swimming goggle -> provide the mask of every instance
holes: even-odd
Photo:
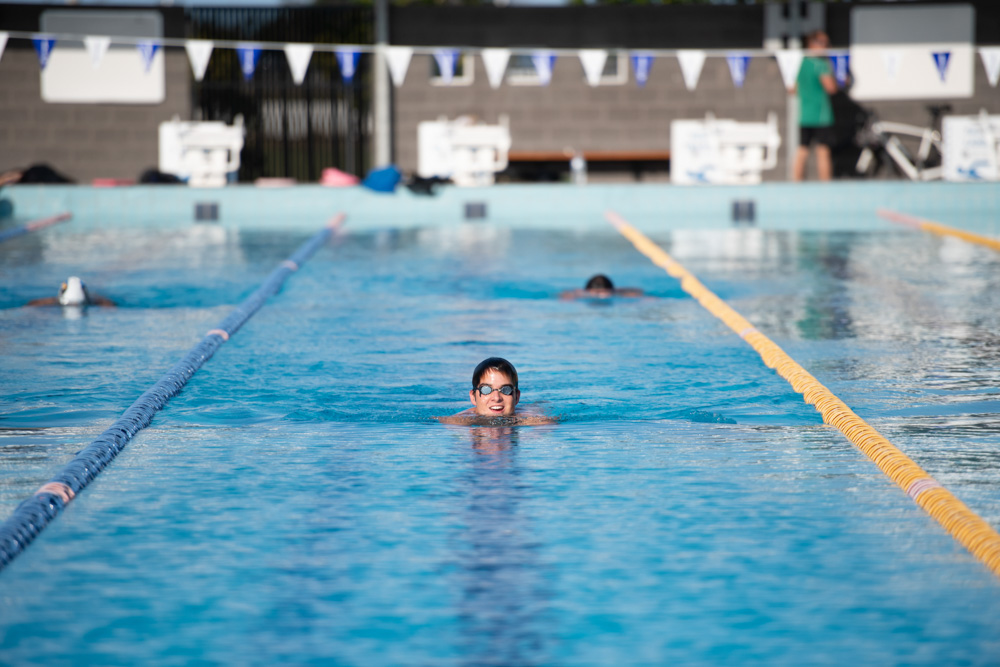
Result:
[[[514,393],[515,389],[512,385],[507,384],[495,389],[487,384],[481,384],[477,389],[481,395],[486,396],[490,395],[494,391],[498,391],[503,395],[510,396]]]

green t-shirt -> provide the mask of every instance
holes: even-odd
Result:
[[[833,125],[833,111],[829,96],[823,87],[820,78],[825,75],[832,75],[832,68],[828,59],[824,57],[808,57],[803,59],[797,80],[797,88],[800,104],[800,127],[828,127]]]

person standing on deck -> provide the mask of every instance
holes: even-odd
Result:
[[[834,140],[833,126],[834,118],[830,97],[838,88],[829,60],[824,53],[829,45],[829,37],[822,31],[817,30],[806,35],[807,50],[811,53],[803,60],[797,79],[797,86],[790,92],[798,92],[800,107],[800,143],[795,158],[793,173],[793,181],[803,181],[811,143],[816,142],[817,173],[820,181],[829,181],[832,176],[832,161],[830,148]]]

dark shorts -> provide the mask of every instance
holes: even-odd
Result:
[[[830,147],[834,142],[834,134],[833,127],[800,127],[800,146],[807,147],[814,143],[822,144]]]

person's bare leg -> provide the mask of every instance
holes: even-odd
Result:
[[[797,150],[794,161],[793,170],[793,181],[798,182],[804,180],[805,168],[809,153],[809,147],[800,145]]]
[[[817,144],[816,148],[817,166],[818,178],[822,181],[830,181],[832,177],[832,163],[830,147],[823,144]]]

